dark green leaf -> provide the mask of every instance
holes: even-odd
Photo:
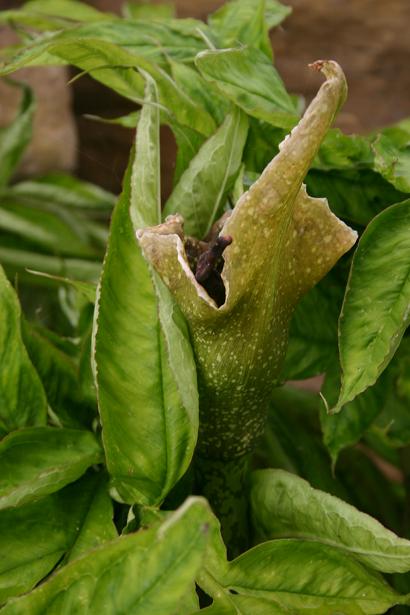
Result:
[[[174,189],[165,207],[164,216],[178,212],[184,217],[186,233],[201,239],[208,233],[215,220],[221,215],[227,194],[232,187],[240,167],[242,154],[247,134],[247,118],[239,109],[234,109],[226,118],[224,122],[214,135],[205,142],[191,162],[189,166]]]
[[[362,237],[355,253],[340,319],[339,332],[339,344],[341,365],[343,370],[342,385],[338,402],[334,408],[334,412],[338,411],[346,404],[374,383],[392,358],[410,321],[410,245],[408,240],[410,229],[410,199],[387,209],[370,223]]]
[[[32,326],[24,322],[24,340],[30,357],[43,383],[49,404],[63,427],[80,428],[90,425],[95,415],[93,407],[86,403],[82,396],[78,369],[73,359],[59,349],[48,339]]]
[[[0,511],[0,549],[2,556],[0,563],[0,603],[11,597],[19,595],[28,591],[51,571],[65,553],[69,553],[70,559],[88,549],[94,548],[117,536],[112,520],[112,504],[106,490],[106,482],[101,475],[91,474],[77,482],[52,495],[42,498],[38,501],[15,509]]]
[[[221,93],[244,110],[247,114],[267,122],[277,127],[291,128],[299,121],[292,99],[288,94],[279,75],[265,55],[256,49],[249,47],[242,47],[237,49],[206,51],[199,54],[196,59],[196,64],[205,79],[214,84]]]
[[[125,536],[99,548],[66,566],[33,592],[21,598],[9,602],[3,610],[4,615],[30,614],[35,615],[59,615],[64,612],[115,613],[127,613],[135,615],[161,615],[181,612],[179,608],[192,586],[196,574],[202,563],[208,535],[207,528],[210,518],[209,508],[203,500],[191,499],[159,527]]]
[[[405,199],[407,195],[398,191],[382,177],[372,170],[364,169],[365,170],[328,171],[310,171],[306,179],[306,183],[309,194],[316,197],[326,197],[333,212],[338,216],[354,224],[365,226],[371,221],[374,216],[382,211],[388,206],[399,202]]]
[[[80,477],[90,466],[102,461],[102,451],[95,437],[91,432],[71,429],[58,429],[50,427],[34,427],[12,432],[0,442],[0,464],[2,471],[0,478],[0,510],[25,504],[34,501],[40,497],[56,492],[64,486]]]
[[[14,291],[0,266],[0,362],[1,366],[0,375],[0,437],[9,432],[25,426],[46,424],[47,400],[40,379],[29,358],[21,337],[21,312],[19,302]]]
[[[382,135],[377,137],[373,145],[373,150],[375,154],[375,170],[381,173],[384,178],[394,185],[394,187],[401,192],[410,193],[410,146],[399,150],[387,136]]]
[[[383,409],[386,399],[389,381],[382,377],[377,383],[342,408],[341,412],[336,415],[329,415],[322,404],[320,416],[324,442],[329,451],[334,466],[342,449],[357,443]],[[340,370],[335,361],[328,371],[322,392],[328,406],[332,406],[337,400],[338,393],[340,389]]]

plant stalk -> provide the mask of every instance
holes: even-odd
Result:
[[[221,532],[228,550],[228,557],[233,559],[248,548],[250,535],[248,513],[248,482],[250,463],[250,455],[245,455],[230,460],[226,460],[205,458],[197,455],[195,459],[195,476],[197,492],[207,498],[213,510],[221,524]]]

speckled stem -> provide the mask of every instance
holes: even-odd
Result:
[[[195,459],[195,474],[198,493],[207,498],[214,512],[220,520],[222,535],[227,546],[229,558],[234,558],[250,547],[249,542],[250,537],[248,515],[248,500],[247,496],[248,486],[249,465],[250,458],[248,454],[229,461],[223,460],[207,459],[197,455]]]

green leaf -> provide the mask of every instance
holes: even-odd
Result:
[[[20,305],[14,290],[0,267],[0,362],[2,366],[0,373],[0,437],[9,432],[25,426],[45,424],[47,412],[47,400],[40,379],[30,360],[22,340],[21,331],[21,312]]]
[[[74,360],[57,347],[53,343],[27,322],[24,322],[24,340],[30,357],[42,381],[47,397],[48,402],[63,427],[76,428],[83,428],[90,425],[95,415],[93,407],[86,403],[82,396],[78,369]]]
[[[305,379],[326,372],[329,366],[337,361],[337,323],[343,296],[343,288],[333,274],[329,274],[322,281],[305,295],[297,306],[291,322],[289,340],[283,375],[284,380]]]
[[[75,504],[75,512],[77,515],[79,506],[83,501],[82,515],[80,521],[76,526],[75,540],[70,544],[70,549],[63,561],[64,564],[71,562],[81,556],[88,551],[96,548],[103,544],[116,538],[118,534],[113,521],[113,504],[107,490],[108,484],[105,476],[100,474],[98,477],[86,477],[76,484],[78,491],[81,484],[85,491]],[[87,480],[92,480],[94,484],[91,483],[93,490],[85,482]],[[65,489],[68,495],[71,486]]]
[[[33,269],[43,273],[47,273],[53,276],[65,276],[74,280],[80,280],[84,282],[91,282],[95,283],[98,279],[101,271],[101,264],[90,260],[71,258],[65,258],[42,254],[24,249],[20,249],[13,247],[2,247],[0,249],[0,261],[8,270],[8,272],[20,272],[22,279],[26,269]],[[30,276],[31,282],[34,280],[30,274]]]
[[[379,135],[376,139],[373,145],[373,149],[375,154],[375,169],[382,174],[384,178],[394,185],[397,190],[410,194],[410,147],[399,149],[386,135]]]
[[[94,548],[117,536],[112,520],[112,504],[106,490],[106,482],[102,475],[90,474],[77,482],[52,495],[42,498],[38,501],[15,509],[4,510],[0,512],[0,549],[2,556],[0,563],[0,603],[30,590],[53,569],[65,553],[70,552],[70,558],[84,550]]]
[[[115,196],[98,186],[71,176],[61,173],[56,172],[37,179],[23,181],[13,185],[5,196],[11,195],[18,196],[19,202],[36,205],[47,202],[64,207],[91,211],[98,210],[110,212],[115,204]],[[4,193],[0,191],[0,198]]]
[[[267,538],[297,538],[337,548],[347,553],[373,569],[385,572],[405,572],[410,570],[410,541],[398,537],[373,518],[334,496],[312,488],[305,480],[282,470],[261,470],[253,474],[251,495],[253,522],[258,531]]]
[[[133,534],[127,535],[97,549],[66,566],[30,594],[9,602],[3,609],[4,615],[16,615],[20,614],[42,615],[46,612],[50,615],[56,615],[64,612],[115,613],[129,613],[135,615],[163,615],[167,613],[179,613],[179,607],[190,590],[196,574],[202,563],[208,535],[207,527],[210,517],[210,511],[204,500],[193,498],[188,501],[160,526]]]
[[[101,12],[86,4],[75,0],[30,0],[23,5],[19,10],[10,10],[0,12],[0,22],[7,23],[18,23],[38,29],[48,30],[53,29],[59,30],[63,25],[72,26],[76,22],[93,22],[104,20],[112,19],[113,16],[105,12]]]
[[[158,206],[159,191],[158,187],[159,167],[151,168],[151,164],[159,165],[157,133],[146,114],[156,114],[155,107],[149,106],[141,115],[141,131],[137,140],[137,158],[132,159],[124,181],[124,189],[113,215],[109,243],[101,280],[94,328],[95,344],[94,360],[105,451],[113,486],[120,498],[130,503],[155,504],[161,501],[174,484],[185,472],[191,460],[197,436],[198,422],[198,407],[195,366],[185,324],[167,292],[157,279],[158,301],[150,271],[137,243],[129,211],[136,222],[145,224],[160,213]],[[140,198],[143,193],[148,200]],[[143,184],[148,178],[148,185]]]
[[[370,223],[362,237],[354,256],[339,325],[339,341],[340,359],[343,372],[341,389],[339,399],[332,412],[337,412],[346,404],[374,383],[392,358],[410,321],[410,245],[408,239],[410,228],[410,199],[385,210]]]
[[[131,179],[132,189],[130,213],[134,228],[158,223],[161,219],[161,204],[160,149],[159,145],[160,133],[160,115],[158,106],[158,92],[155,82],[148,73],[143,73],[146,82],[145,93],[145,102],[139,117],[136,139],[135,152],[135,160],[133,164]]]
[[[348,500],[350,496],[348,492],[332,473],[328,452],[323,444],[318,417],[318,409],[321,402],[317,394],[295,388],[289,385],[272,390],[267,426],[261,443],[258,452],[262,457],[264,466],[281,468],[294,473],[307,479],[314,487],[321,489]]]
[[[91,432],[78,430],[64,429],[58,429],[50,427],[35,427],[12,432],[0,442],[0,464],[2,471],[0,478],[0,510],[25,504],[52,493],[78,478],[85,472],[87,468],[102,461],[101,449],[95,437]]]
[[[80,212],[70,212],[69,216],[61,207],[45,202],[35,206],[19,203],[15,198],[7,199],[0,201],[0,230],[13,234],[22,239],[44,250],[57,255],[85,258],[97,258],[102,250],[95,245],[94,239],[89,233],[88,222]],[[94,227],[99,227],[96,223],[92,222]],[[104,228],[100,227],[104,233]]]
[[[224,122],[213,135],[204,143],[175,187],[164,209],[164,216],[179,212],[184,218],[184,227],[187,234],[202,239],[209,231],[215,220],[220,216],[227,194],[232,187],[241,164],[242,154],[246,139],[248,126],[246,116],[238,109],[234,109],[226,118]]]
[[[251,47],[240,47],[242,48],[200,52],[195,61],[197,66],[204,78],[215,86],[227,98],[244,110],[247,114],[282,128],[291,128],[299,121],[292,99],[288,94],[278,73],[263,53]]]
[[[8,126],[0,128],[0,158],[1,162],[0,171],[0,187],[5,186],[12,176],[31,137],[32,131],[32,121],[35,105],[33,96],[31,90],[26,86],[19,84],[15,84],[22,89],[22,98],[17,116],[12,123]]]
[[[213,117],[218,126],[222,123],[229,109],[229,103],[224,97],[220,96],[215,88],[210,88],[208,83],[195,68],[187,64],[169,59],[169,63],[174,80],[187,94],[187,95],[199,105],[206,109],[209,114]]]
[[[227,608],[231,605],[236,609],[232,612],[250,615],[288,612],[299,613],[307,611],[320,615],[339,612],[348,615],[378,614],[397,604],[407,604],[407,598],[398,595],[378,574],[368,570],[358,562],[338,550],[327,545],[301,540],[276,540],[263,543],[246,552],[231,562],[225,574],[199,576],[198,583],[225,608],[210,610],[213,615],[231,613]]]
[[[306,179],[306,183],[309,194],[316,197],[326,197],[333,212],[342,218],[354,224],[365,226],[371,221],[374,216],[390,205],[397,203],[405,199],[407,195],[398,191],[381,176],[368,168],[363,170],[329,171],[311,170]]]
[[[262,50],[268,57],[272,57],[271,45],[268,34],[269,29],[281,23],[291,11],[290,7],[285,6],[275,0],[234,0],[225,4],[208,18],[208,22],[219,41],[219,47],[232,47],[242,43]]]
[[[389,387],[389,381],[382,377],[378,382],[342,408],[341,412],[336,415],[328,414],[322,404],[320,416],[324,442],[331,456],[334,466],[341,450],[357,443],[383,409]],[[340,370],[335,361],[327,372],[322,393],[329,407],[337,401],[337,396],[340,389]]]

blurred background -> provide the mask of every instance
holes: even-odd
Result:
[[[271,34],[276,64],[289,91],[303,95],[308,103],[318,88],[318,78],[307,69],[307,64],[319,58],[333,58],[341,64],[347,76],[349,85],[349,98],[337,122],[338,126],[348,133],[364,133],[396,121],[410,115],[410,0],[287,0],[294,12]],[[34,138],[20,166],[19,177],[43,174],[51,170],[75,171],[78,176],[95,183],[115,193],[119,191],[133,136],[132,131],[118,126],[98,123],[85,118],[83,114],[93,114],[105,117],[117,117],[133,110],[132,104],[85,76],[68,86],[68,81],[74,74],[63,67],[23,69],[16,77],[27,80],[34,89],[38,103],[36,112]],[[177,16],[206,19],[208,14],[223,4],[222,0],[174,0]],[[19,93],[5,82],[0,82],[0,125],[7,125],[15,115]],[[175,145],[170,131],[164,129],[162,135],[164,193],[168,192],[171,184],[175,153]],[[91,0],[87,3],[108,12],[121,13],[122,0]],[[0,48],[13,42],[15,34],[3,27],[0,31]],[[22,2],[0,0],[0,10],[19,7]]]

